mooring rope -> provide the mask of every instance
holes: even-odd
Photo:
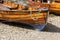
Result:
[[[40,15],[40,11],[38,14],[38,17],[34,18],[33,17],[32,13],[33,15],[33,13],[30,9],[30,15],[33,20],[38,20]],[[36,15],[37,15],[37,14],[36,13]]]

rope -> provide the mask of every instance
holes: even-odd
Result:
[[[40,11],[38,14],[38,17],[34,18],[33,17],[32,13],[33,15],[33,13],[34,12],[30,11],[30,15],[33,20],[38,20],[40,15]]]

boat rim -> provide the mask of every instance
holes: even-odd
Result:
[[[12,12],[16,12],[21,11],[25,11],[29,12],[30,11],[34,12],[43,11],[48,11],[50,9],[46,8],[48,9],[41,8],[38,10],[0,10],[1,11],[5,11],[9,12],[7,11]]]

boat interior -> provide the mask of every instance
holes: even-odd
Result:
[[[29,0],[25,2],[23,1],[18,2],[20,1],[3,1],[1,0],[0,3],[0,5],[5,7],[10,10],[37,10],[43,8],[47,8],[49,6],[47,0],[46,1],[42,0]]]

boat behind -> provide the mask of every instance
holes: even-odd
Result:
[[[60,14],[60,1],[58,0],[55,1],[50,4],[50,12],[54,12],[56,14]]]

